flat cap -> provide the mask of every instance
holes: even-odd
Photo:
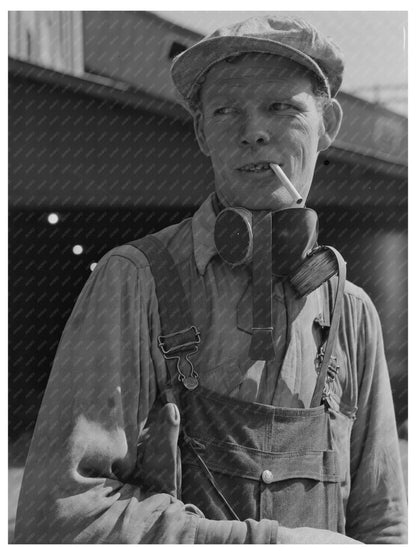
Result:
[[[213,65],[232,56],[247,53],[261,53],[279,55],[299,63],[319,76],[326,88],[329,97],[335,97],[341,85],[344,66],[343,57],[339,48],[331,39],[324,36],[315,28],[303,19],[297,18],[274,16],[253,17],[239,23],[220,28],[177,56],[173,61],[171,71],[173,82],[183,102],[188,106],[200,84],[201,78]]]

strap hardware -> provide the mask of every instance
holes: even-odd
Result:
[[[189,357],[197,352],[200,344],[200,333],[196,326],[190,326],[190,327],[180,331],[165,335],[158,336],[158,345],[163,355],[166,360],[172,359],[176,359],[176,367],[178,375],[178,380],[189,390],[194,390],[199,384],[198,375]],[[185,361],[190,367],[190,375],[185,375],[183,365]]]
[[[184,351],[192,351],[199,348],[196,346],[201,342],[200,337],[200,333],[196,326],[192,326],[190,327],[170,334],[158,336],[158,344],[164,356],[169,354],[173,354]],[[192,334],[188,332],[193,332],[193,338],[191,340]],[[183,338],[184,342],[177,342],[182,339]]]
[[[334,381],[336,376],[339,372],[340,367],[337,363],[337,357],[332,355],[331,354],[329,365],[328,363],[327,372],[327,382],[332,382]]]

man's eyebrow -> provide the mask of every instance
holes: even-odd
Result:
[[[284,103],[285,102],[293,102],[298,104],[307,105],[307,99],[302,96],[298,94],[293,94],[291,95],[272,95],[267,99],[270,101],[276,101]]]

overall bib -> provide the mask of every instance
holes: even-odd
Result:
[[[180,409],[182,427],[180,446],[182,472],[181,499],[198,507],[208,519],[272,519],[287,527],[300,527],[305,526],[345,533],[344,511],[342,506],[339,465],[333,439],[331,409],[325,401],[326,382],[331,371],[331,353],[339,321],[345,276],[340,272],[326,347],[310,409],[284,408],[243,401],[214,392],[198,384],[198,374],[188,357],[197,350],[200,339],[199,332],[192,324],[192,317],[177,270],[170,255],[159,240],[152,235],[131,244],[143,251],[149,261],[155,281],[161,322],[162,334],[159,338],[159,346],[167,362],[171,381],[161,394],[158,402],[175,402]]]

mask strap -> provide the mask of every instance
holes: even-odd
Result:
[[[337,286],[332,313],[330,328],[324,355],[315,387],[310,406],[311,408],[319,406],[322,401],[322,397],[326,379],[328,374],[328,369],[331,363],[331,358],[335,345],[338,334],[338,330],[343,308],[345,283],[346,281],[346,264],[339,252],[331,247],[326,247],[332,251],[336,259],[338,268],[338,277]]]
[[[272,314],[272,212],[253,212],[253,245],[252,274],[253,288],[252,292],[253,314],[253,332],[249,352],[249,357],[253,360],[263,360],[267,361],[276,359],[273,337]]]

